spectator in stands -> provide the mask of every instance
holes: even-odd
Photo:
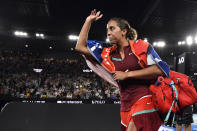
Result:
[[[191,105],[192,106],[188,106],[183,109],[183,113],[179,115],[177,113],[176,118],[176,123],[177,121],[176,125],[176,129],[177,131],[181,131],[182,128],[183,130],[184,131],[192,131],[192,127],[191,123],[193,123],[193,106]]]

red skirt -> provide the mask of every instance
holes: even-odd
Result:
[[[138,131],[158,131],[159,128],[163,123],[159,115],[157,110],[156,110],[152,101],[152,96],[150,95],[140,98],[136,103],[135,102],[131,108],[131,110],[127,112],[121,112],[121,127],[122,131],[126,131],[129,124],[129,122],[134,122],[135,125]]]

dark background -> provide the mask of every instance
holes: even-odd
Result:
[[[151,44],[155,41],[162,40],[166,42],[166,47],[159,51],[160,55],[164,56],[173,52],[175,56],[178,55],[185,51],[196,51],[196,46],[191,47],[185,46],[176,48],[178,41],[183,41],[189,35],[197,35],[197,29],[196,25],[197,21],[197,2],[194,0],[132,0],[116,0],[118,1],[111,0],[105,1],[107,0],[83,0],[85,1],[75,0],[70,1],[62,0],[2,0],[0,3],[0,48],[3,49],[9,47],[23,49],[25,44],[29,44],[29,49],[39,51],[48,50],[48,46],[53,46],[55,51],[61,51],[65,52],[65,50],[75,46],[76,42],[72,42],[68,40],[68,35],[73,34],[78,35],[86,17],[90,14],[91,10],[95,9],[99,10],[104,14],[103,18],[93,24],[90,31],[89,39],[101,40],[105,41],[106,37],[106,25],[108,20],[113,17],[120,17],[124,18],[136,29],[139,34],[139,38],[143,39],[146,37]],[[14,31],[19,30],[28,32],[28,38],[19,38],[14,35]],[[46,39],[36,39],[35,34],[36,32],[44,33]]]
[[[75,105],[63,104],[47,103],[43,104],[31,103],[12,103],[8,104],[0,114],[0,130],[3,131],[79,131],[77,130],[84,131],[120,131],[120,104],[109,104],[95,105],[89,104]]]
[[[172,68],[173,64],[173,58],[185,52],[194,52],[192,60],[193,64],[193,72],[197,72],[196,59],[196,51],[197,47],[195,43],[191,46],[177,46],[178,41],[183,41],[189,35],[197,35],[197,4],[196,0],[74,0],[70,1],[64,0],[0,0],[0,50],[27,50],[24,45],[29,44],[28,50],[38,52],[44,57],[56,56],[67,57],[71,57],[70,50],[75,47],[76,41],[72,41],[68,40],[68,35],[73,34],[78,35],[86,17],[89,15],[91,10],[95,9],[100,10],[104,15],[102,19],[92,24],[89,36],[89,39],[101,40],[105,41],[106,37],[106,24],[109,19],[113,17],[121,17],[127,19],[131,25],[136,29],[141,39],[147,38],[151,45],[155,41],[162,40],[166,42],[166,46],[163,48],[155,48],[158,53],[164,61],[166,61]],[[89,104],[85,105],[73,105],[49,103],[45,104],[11,103],[4,110],[0,115],[0,131],[59,131],[63,130],[72,131],[78,130],[87,131],[115,131],[120,129],[119,106],[121,105],[93,105]],[[17,37],[13,34],[17,30],[28,32],[28,38]],[[35,33],[44,33],[46,39],[39,39],[35,37]],[[49,50],[49,46],[53,46],[53,50]],[[76,55],[73,50],[72,55]]]

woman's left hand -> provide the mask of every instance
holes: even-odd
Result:
[[[124,80],[128,78],[128,74],[127,73],[129,72],[116,71],[114,71],[113,74],[114,80]]]

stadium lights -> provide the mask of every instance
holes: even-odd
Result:
[[[186,43],[189,45],[192,45],[193,44],[193,40],[192,36],[188,36],[186,39]]]
[[[25,32],[20,31],[16,31],[13,33],[17,36],[21,36],[25,37],[29,35]]]
[[[178,45],[181,45],[183,43],[180,41],[179,40]]]
[[[184,41],[179,41],[178,43],[179,47],[181,45],[185,45],[186,42]]]
[[[178,45],[183,45],[188,44],[186,45],[190,46],[195,43],[196,45],[197,43],[197,34],[194,38],[194,36],[187,36],[185,41],[178,41]]]
[[[197,44],[197,34],[194,39],[196,44]]]
[[[155,42],[154,41],[153,46],[157,46],[157,42]]]
[[[159,41],[158,43],[158,47],[164,47],[165,46],[165,42],[163,41]]]
[[[109,43],[110,42],[108,37],[107,39],[106,37],[106,42]]]
[[[28,48],[28,44],[26,44],[25,47]]]
[[[146,38],[143,39],[145,40],[143,41],[148,42],[148,39]]]
[[[182,45],[185,45],[186,42],[184,41],[182,41]]]
[[[40,33],[37,33],[35,34],[37,38],[44,38],[44,34]]]
[[[68,36],[69,40],[76,41],[80,38],[79,37],[75,35],[70,35]]]
[[[157,41],[159,42],[155,42],[154,41],[153,46],[159,47],[163,47],[167,44],[163,41]]]

